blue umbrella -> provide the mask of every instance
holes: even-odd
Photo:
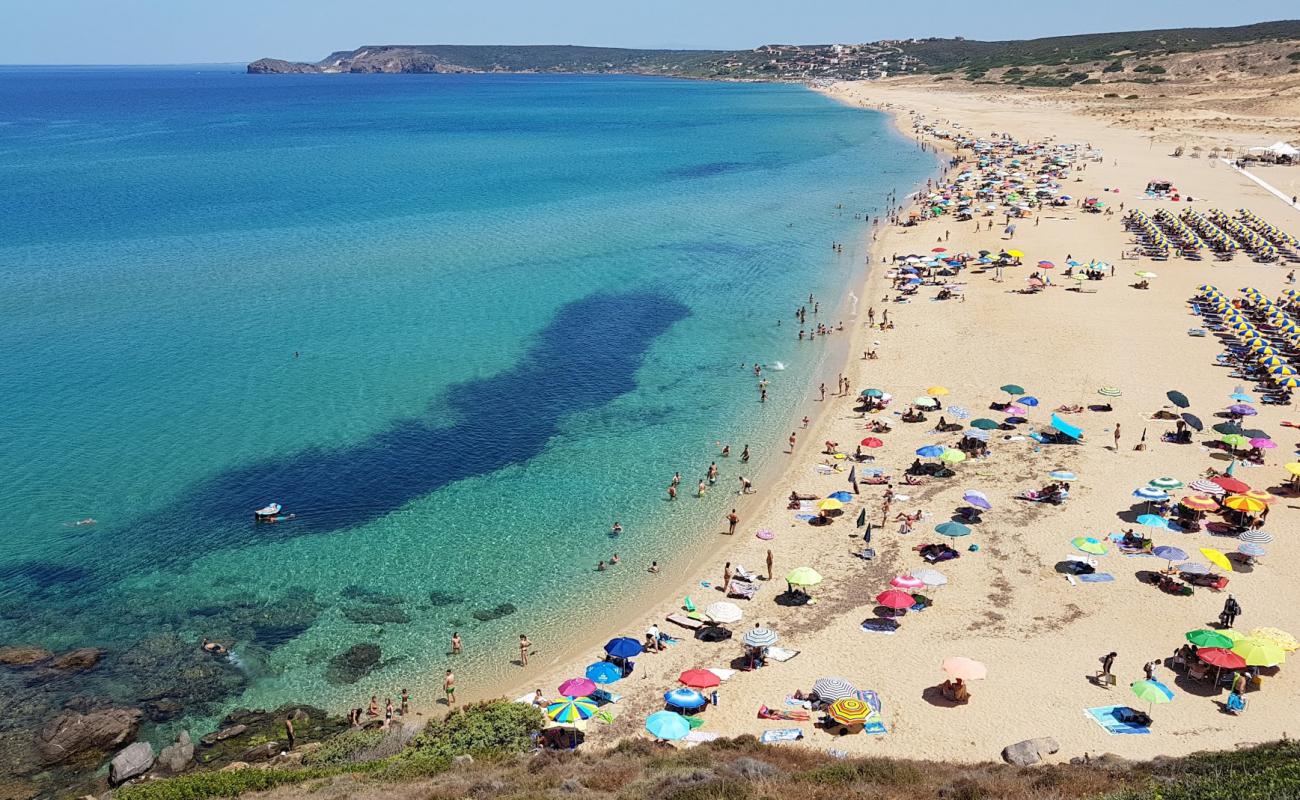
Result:
[[[842,502],[850,502],[854,497],[851,493],[844,491],[839,491],[829,495],[828,497]]]
[[[920,448],[915,451],[918,456],[926,458],[936,458],[944,452],[944,447],[936,445],[928,445]]]
[[[976,490],[967,490],[963,496],[963,500],[973,506],[986,510],[991,510],[991,504],[987,497],[983,492]]]
[[[635,639],[628,637],[618,637],[607,642],[605,646],[605,652],[611,656],[619,658],[630,658],[639,655],[643,649],[641,643]]]
[[[676,740],[684,738],[690,731],[690,723],[686,718],[677,713],[666,711],[660,711],[648,717],[645,724],[645,729],[657,739],[668,740]]]
[[[585,677],[597,684],[607,684],[615,682],[619,680],[623,677],[622,670],[614,664],[606,661],[590,664],[585,671]]]
[[[1153,514],[1143,514],[1136,519],[1138,524],[1149,527],[1168,528],[1168,523],[1163,517]]]
[[[1163,559],[1170,562],[1177,561],[1184,561],[1188,558],[1188,554],[1184,551],[1176,547],[1170,546],[1158,546],[1152,549],[1152,554],[1159,558]]]
[[[707,704],[707,699],[697,690],[685,687],[680,687],[665,693],[664,698],[666,703],[670,706],[683,709],[698,709]]]
[[[973,439],[983,442],[989,442],[991,437],[989,432],[985,430],[975,429],[970,429],[963,432],[963,437]]]
[[[1146,501],[1158,501],[1168,499],[1169,497],[1168,493],[1162,490],[1152,487],[1141,487],[1133,492],[1133,496],[1137,497]]]
[[[1036,397],[1030,396],[1025,396],[1016,401],[1018,404],[1030,407],[1035,407],[1039,405],[1039,401]]]
[[[1265,555],[1265,549],[1260,545],[1248,542],[1244,542],[1238,546],[1238,553],[1252,557],[1261,557]]]
[[[967,526],[954,521],[950,521],[939,524],[935,527],[935,531],[943,535],[956,538],[971,534],[971,529]]]

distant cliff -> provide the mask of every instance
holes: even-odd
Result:
[[[354,73],[416,73],[517,72],[617,72],[671,74],[688,74],[722,53],[715,51],[677,51],[565,46],[527,46],[390,45],[361,47],[355,50],[334,52],[317,63],[292,62],[276,59],[262,59],[247,65],[249,74]]]

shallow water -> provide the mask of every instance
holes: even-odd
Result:
[[[171,686],[173,702],[151,701],[154,720],[202,724],[234,705],[267,707],[293,698],[335,707],[437,680],[452,629],[467,640],[460,681],[506,670],[520,630],[544,647],[591,622],[643,577],[646,563],[688,557],[736,486],[737,458],[724,464],[718,488],[702,501],[689,496],[722,442],[754,446],[753,471],[776,452],[825,345],[796,342],[792,311],[813,291],[830,310],[862,273],[860,212],[879,213],[888,191],[906,192],[936,166],[877,114],[846,108],[800,87],[572,76],[250,76],[217,69],[0,69],[0,531],[0,642],[107,648],[105,663],[90,675],[23,689],[39,711],[78,692],[140,703],[204,635],[232,642],[241,665]],[[328,661],[361,641],[380,645],[381,659],[357,684],[340,684]],[[274,499],[297,517],[274,525],[252,523],[251,510]],[[750,363],[774,363],[768,403],[759,405]],[[683,498],[669,505],[662,492],[674,470],[683,473]],[[621,576],[591,569],[615,550],[625,561]],[[614,518],[627,529],[615,542],[607,534]]]

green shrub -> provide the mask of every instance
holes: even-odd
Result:
[[[115,791],[115,800],[205,800],[209,798],[235,797],[248,792],[265,791],[281,786],[295,784],[319,778],[331,777],[345,771],[338,768],[318,768],[294,770],[266,770],[248,769],[231,772],[201,772],[165,780],[126,786]]]
[[[365,759],[359,757],[379,745],[387,734],[382,730],[356,730],[341,733],[323,742],[322,747],[305,755],[302,763],[307,766],[342,764],[351,763]]]
[[[1290,60],[1294,62],[1300,62],[1300,51],[1296,51],[1288,54],[1287,57]]]
[[[867,758],[869,759],[847,760],[833,763],[807,771],[797,776],[799,780],[820,785],[841,786],[854,785],[903,786],[920,782],[923,776],[919,769],[911,764],[882,758]]]
[[[452,714],[441,722],[431,723],[413,742],[408,752],[424,756],[451,758],[463,754],[475,755],[502,752],[526,752],[532,745],[532,737],[542,729],[545,721],[541,711],[532,705],[497,700],[468,707]]]
[[[1122,60],[1118,59],[1112,62],[1102,70],[1105,73],[1115,73],[1124,71],[1124,65]]]
[[[1148,786],[1111,795],[1109,800],[1271,800],[1300,797],[1300,745],[1292,741],[1282,741],[1245,750],[1202,754],[1174,760],[1159,768]]]
[[[1079,82],[1083,85],[1091,85],[1100,84],[1102,80],[1095,78],[1090,78]]]

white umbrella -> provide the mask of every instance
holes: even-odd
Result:
[[[705,614],[713,621],[719,623],[725,624],[737,622],[741,620],[743,615],[742,610],[735,604],[730,602],[721,601],[710,604],[706,609]]]
[[[913,571],[912,575],[920,580],[927,586],[936,587],[948,584],[948,578],[939,571],[932,569],[922,569]]]

